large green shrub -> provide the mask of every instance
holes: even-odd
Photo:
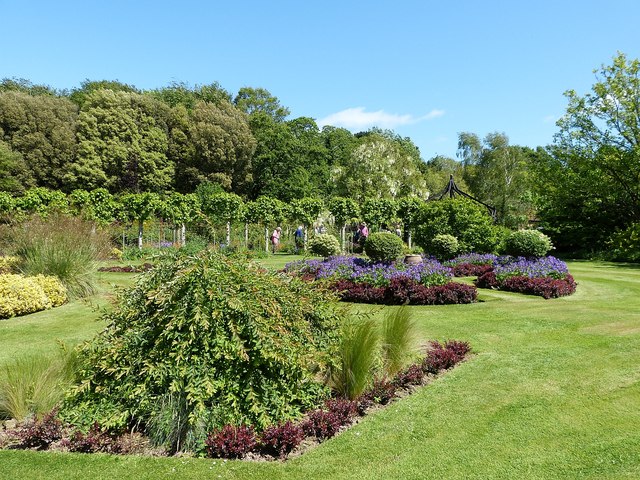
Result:
[[[447,234],[437,234],[431,241],[431,250],[430,252],[440,260],[446,260],[454,258],[459,250],[459,242],[455,236]]]
[[[536,230],[520,230],[511,233],[507,238],[505,242],[505,253],[512,256],[539,257],[545,256],[553,247],[550,238],[541,232]]]
[[[327,257],[341,254],[341,249],[340,244],[337,238],[330,234],[317,234],[308,241],[308,248],[311,253],[318,256]]]
[[[403,254],[404,248],[404,243],[397,235],[387,232],[378,232],[370,235],[367,239],[364,246],[364,250],[367,256],[374,262],[390,262],[396,260]]]
[[[81,385],[69,398],[62,412],[67,419],[87,425],[96,421],[107,427],[124,427],[136,424],[153,426],[157,437],[165,438],[173,449],[202,439],[203,433],[227,424],[251,424],[259,428],[295,417],[316,404],[327,392],[327,388],[318,380],[333,357],[337,342],[337,327],[342,315],[333,296],[297,279],[267,271],[249,262],[206,251],[196,256],[169,256],[148,273],[140,278],[132,289],[122,294],[116,307],[104,316],[109,326],[82,349]]]
[[[416,229],[415,242],[429,252],[432,248],[431,240],[439,234],[447,234],[456,237],[459,243],[460,249],[459,253],[475,252],[480,253],[490,253],[495,252],[499,241],[496,228],[491,217],[488,213],[486,208],[470,200],[462,198],[456,198],[437,201],[430,201],[421,206],[420,210],[416,216]]]
[[[608,250],[605,257],[612,260],[621,261],[637,262],[640,261],[640,223],[634,223],[625,229],[614,233],[609,239],[607,243]]]

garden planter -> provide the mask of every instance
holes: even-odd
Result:
[[[407,254],[404,259],[404,263],[412,265],[422,263],[423,260],[421,255],[419,254]]]

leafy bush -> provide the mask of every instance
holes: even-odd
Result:
[[[438,234],[447,234],[456,237],[459,243],[460,251],[464,253],[472,252],[485,253],[495,252],[499,241],[497,229],[493,224],[493,220],[485,208],[467,199],[458,198],[427,202],[422,205],[416,217],[415,242],[428,252],[432,250],[431,240]]]
[[[455,236],[447,234],[437,234],[431,241],[431,248],[430,252],[437,258],[440,260],[450,259],[454,257],[459,250],[459,244],[457,239]]]
[[[65,439],[64,444],[71,452],[84,453],[94,453],[98,452],[111,453],[119,453],[116,441],[117,437],[101,427],[98,423],[94,423],[86,433],[80,430],[74,431],[69,438]]]
[[[328,257],[338,255],[341,253],[341,249],[339,241],[336,237],[330,234],[317,234],[308,241],[308,249],[312,254],[324,257]]]
[[[334,398],[326,401],[324,406],[326,410],[336,415],[342,425],[349,424],[353,418],[357,415],[357,401],[343,398]]]
[[[264,430],[260,438],[260,443],[264,452],[275,457],[283,458],[300,444],[304,438],[304,432],[302,426],[295,424],[288,420],[287,422],[268,427]]]
[[[372,403],[385,405],[391,401],[395,397],[398,387],[395,383],[383,378],[375,381],[370,389],[362,395],[361,402],[372,404]]]
[[[57,412],[53,410],[40,418],[33,418],[17,429],[16,434],[20,441],[21,448],[35,448],[41,450],[47,449],[53,443],[61,439],[63,434],[63,424],[57,417]]]
[[[0,319],[23,315],[47,309],[53,307],[50,300],[41,286],[31,278],[16,274],[2,274],[0,277]]]
[[[506,253],[511,256],[534,257],[544,257],[553,247],[550,238],[541,232],[536,230],[520,230],[511,233],[506,239],[504,247]]]
[[[515,292],[541,296],[546,299],[555,298],[562,296],[567,296],[575,293],[576,287],[576,283],[571,275],[567,275],[565,278],[559,279],[548,277],[531,278],[524,276],[515,276],[506,278],[500,285],[500,289]]]
[[[404,244],[398,236],[392,233],[386,232],[378,232],[369,235],[364,244],[364,253],[370,258],[372,262],[390,262],[394,261],[403,255],[404,248]]]
[[[621,261],[636,262],[640,261],[640,223],[633,223],[625,229],[617,232],[612,235],[607,242],[607,247],[606,257],[612,260]]]
[[[334,436],[343,425],[343,419],[340,415],[333,412],[317,409],[308,414],[308,419],[303,423],[302,427],[305,434],[309,436],[314,436],[320,440],[328,439]]]
[[[431,348],[427,355],[423,360],[422,367],[424,372],[430,374],[435,374],[442,370],[448,369],[452,367],[462,359],[457,353],[456,349],[448,349],[438,342],[431,342]]]
[[[40,274],[58,277],[67,289],[72,298],[82,297],[92,294],[96,287],[97,260],[106,257],[110,248],[108,236],[95,228],[93,224],[79,218],[65,216],[56,214],[44,219],[37,217],[11,230],[10,239],[14,252],[20,259],[19,270],[24,274],[30,276]]]
[[[496,277],[495,273],[492,269],[479,276],[473,283],[479,288],[499,288],[499,283]]]
[[[224,427],[211,433],[207,438],[205,442],[207,449],[208,456],[215,458],[242,458],[247,454],[255,450],[258,444],[254,429],[250,426],[243,425],[238,427],[231,425],[225,425]]]
[[[6,417],[21,420],[31,415],[40,415],[50,411],[62,400],[65,391],[71,384],[75,377],[77,366],[77,358],[74,351],[61,350],[59,354],[53,357],[42,355],[29,356],[16,359],[11,363],[6,365],[0,375],[0,417]]]
[[[416,364],[412,364],[402,371],[400,372],[394,377],[393,382],[396,385],[400,387],[405,387],[411,385],[420,385],[422,382],[424,377],[424,373],[421,365]]]
[[[15,256],[0,256],[0,274],[11,273],[15,273],[17,266],[19,262],[19,258]]]
[[[493,270],[493,265],[479,265],[468,263],[463,263],[452,266],[453,270],[454,276],[459,277],[463,277],[474,276],[479,277],[483,275],[488,272]]]
[[[39,274],[29,278],[41,287],[51,303],[52,307],[56,307],[62,305],[67,302],[68,298],[66,288],[57,277],[49,276]]]
[[[206,251],[196,257],[166,256],[152,270],[139,278],[135,286],[120,297],[118,305],[104,316],[109,326],[82,349],[83,363],[80,386],[69,398],[61,413],[75,424],[87,425],[95,421],[109,428],[147,421],[159,415],[164,395],[186,392],[185,408],[189,428],[181,429],[182,445],[191,430],[197,438],[202,428],[211,431],[227,424],[250,424],[259,429],[296,417],[317,403],[329,390],[316,379],[324,372],[337,347],[338,324],[342,315],[330,294],[299,280],[266,271],[257,265]]]

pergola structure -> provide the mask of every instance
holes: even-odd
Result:
[[[495,207],[489,205],[475,198],[469,194],[459,189],[454,180],[452,174],[450,174],[450,178],[448,184],[440,194],[433,198],[440,200],[445,198],[448,194],[449,198],[453,198],[459,195],[471,199],[477,203],[482,205],[487,208],[490,214],[495,221],[497,212]]]

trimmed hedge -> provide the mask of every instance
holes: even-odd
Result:
[[[317,234],[308,241],[308,248],[310,252],[318,256],[327,257],[341,254],[341,249],[340,244],[337,238],[330,234]]]
[[[577,284],[572,276],[568,274],[565,278],[559,279],[548,277],[542,277],[532,278],[525,276],[513,276],[506,278],[500,283],[497,279],[494,271],[489,271],[482,275],[474,282],[477,287],[482,288],[494,288],[507,291],[541,296],[546,299],[562,297],[575,293]]]
[[[553,247],[550,238],[541,232],[534,230],[520,230],[511,233],[506,239],[505,244],[505,250],[507,254],[516,257],[544,257]]]
[[[395,234],[387,232],[378,232],[370,235],[365,242],[364,247],[365,254],[370,258],[372,262],[391,262],[396,260],[403,255],[404,249],[404,242]]]

